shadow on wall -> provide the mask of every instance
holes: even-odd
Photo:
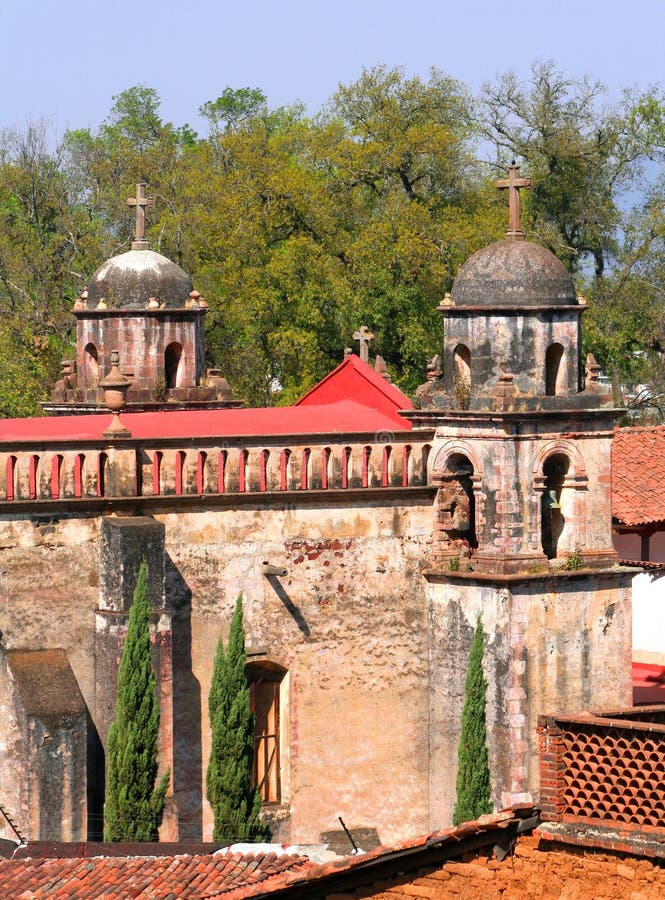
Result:
[[[165,595],[172,610],[173,704],[173,780],[174,800],[177,808],[179,828],[179,841],[202,841],[202,801],[201,691],[200,684],[192,672],[191,590],[169,556],[165,553]]]
[[[293,618],[300,630],[307,639],[311,636],[311,631],[300,609],[291,599],[281,583],[280,579],[275,575],[266,575],[267,580],[277,595]]]

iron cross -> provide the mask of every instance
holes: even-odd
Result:
[[[496,183],[497,188],[502,189],[508,189],[509,203],[509,229],[506,236],[516,239],[522,239],[524,235],[521,229],[520,214],[520,188],[526,188],[527,189],[532,188],[532,179],[528,177],[521,177],[519,167],[513,163],[508,170],[508,179],[498,179]]]
[[[369,342],[374,339],[374,335],[368,330],[367,326],[363,325],[353,334],[353,339],[359,342],[359,355],[361,360],[367,363],[369,362]]]
[[[132,206],[136,208],[135,217],[135,241],[143,241],[145,232],[145,207],[154,207],[154,199],[145,196],[146,183],[138,183],[136,186],[136,197],[127,199],[127,206]]]

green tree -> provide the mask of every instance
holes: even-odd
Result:
[[[213,840],[222,842],[245,841],[259,841],[269,836],[269,829],[260,819],[261,799],[258,789],[251,784],[253,763],[255,721],[250,709],[250,693],[245,671],[246,657],[241,596],[237,600],[229,634],[228,647],[226,653],[221,637],[218,643],[208,703],[212,737],[212,744],[206,779],[206,795],[212,807],[214,816]]]
[[[158,839],[158,828],[161,822],[166,792],[170,777],[170,769],[164,773],[159,783],[155,786],[158,768],[157,752],[160,714],[155,691],[156,681],[152,667],[149,622],[150,609],[147,593],[147,568],[145,560],[141,565],[133,598],[118,676],[116,716],[108,734],[104,840],[109,841],[150,841]]]
[[[471,647],[465,686],[465,700],[462,718],[460,742],[458,751],[457,796],[453,817],[453,824],[457,825],[463,822],[475,820],[480,816],[492,811],[490,778],[486,737],[485,709],[487,684],[482,670],[483,652],[483,632],[482,623],[479,617]]]
[[[199,109],[200,114],[206,118],[210,124],[211,133],[215,135],[222,131],[235,131],[244,122],[266,111],[267,107],[267,97],[259,88],[243,87],[235,90],[227,86],[219,97],[214,101],[207,101]]]

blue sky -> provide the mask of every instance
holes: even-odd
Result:
[[[606,83],[615,92],[631,84],[647,85],[665,81],[665,1],[637,0],[630,5],[613,0],[567,0],[502,3],[483,0],[354,0],[238,0],[234,4],[225,0],[116,0],[109,2],[71,0],[0,0],[0,80],[3,85],[0,128],[43,116],[60,135],[68,127],[97,126],[110,109],[112,95],[140,82],[157,89],[162,99],[162,116],[178,126],[188,120],[195,128],[202,127],[196,111],[203,102],[216,98],[225,87],[260,86],[273,106],[302,99],[310,111],[316,111],[339,84],[353,81],[363,68],[379,63],[403,66],[408,74],[426,75],[430,65],[466,82],[472,89],[510,67],[523,77],[534,59],[553,59],[568,76],[589,75]]]

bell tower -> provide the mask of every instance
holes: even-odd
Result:
[[[584,369],[581,358],[581,319],[585,306],[563,264],[544,247],[525,240],[519,217],[519,190],[531,184],[511,165],[507,178],[497,183],[509,191],[510,225],[506,238],[478,251],[464,264],[439,308],[443,318],[443,366],[432,364],[428,382],[417,391],[413,423],[436,428],[429,479],[437,487],[430,558],[426,571],[431,608],[433,821],[449,820],[455,796],[455,771],[465,672],[476,619],[482,619],[485,638],[484,668],[488,683],[487,727],[494,801],[497,806],[538,799],[536,717],[544,713],[569,713],[597,706],[621,706],[631,703],[631,628],[630,571],[618,566],[611,535],[610,453],[617,410],[597,379],[597,367],[591,356]]]

